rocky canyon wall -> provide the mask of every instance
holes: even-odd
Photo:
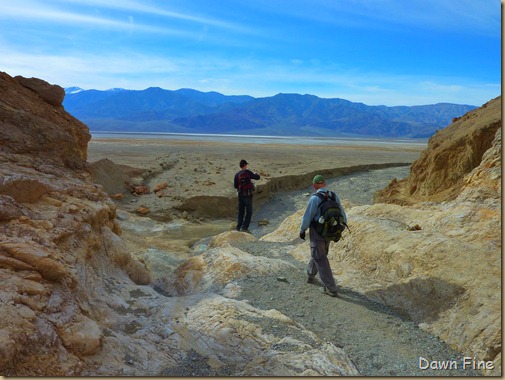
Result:
[[[375,196],[375,202],[381,202],[403,204],[424,201],[433,201],[440,202],[457,198],[465,184],[465,176],[481,164],[484,153],[492,146],[497,130],[501,128],[501,96],[485,104],[481,107],[466,114],[460,118],[454,120],[452,124],[437,133],[430,138],[427,149],[423,152],[420,158],[413,163],[409,177],[400,181],[394,181],[386,188]]]
[[[119,237],[120,229],[115,219],[115,206],[101,189],[90,181],[86,168],[87,145],[90,135],[87,127],[64,111],[61,105],[64,93],[61,87],[51,85],[39,79],[13,78],[0,72],[0,261],[1,337],[0,374],[61,375],[78,373],[84,364],[80,357],[100,351],[103,332],[96,320],[102,317],[91,301],[93,293],[100,290],[107,278],[119,277],[129,281],[128,274],[139,283],[146,283],[150,279],[144,268],[123,249]]]

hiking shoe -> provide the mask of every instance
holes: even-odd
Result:
[[[314,277],[310,277],[310,275],[307,280],[307,283],[312,284],[313,284],[315,279]]]
[[[332,297],[338,297],[338,292],[336,291],[332,291],[328,290],[325,286],[323,289],[323,293],[328,295]]]
[[[241,231],[247,233],[251,234],[252,233],[248,230],[250,229],[242,228]]]

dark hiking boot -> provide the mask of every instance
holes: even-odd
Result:
[[[336,291],[331,291],[325,287],[323,289],[323,293],[328,295],[332,297],[338,297],[338,292]]]
[[[314,283],[315,279],[314,277],[308,276],[307,283],[312,284]]]
[[[251,231],[250,233],[249,229],[245,228],[242,228],[241,231],[247,233],[251,234]]]

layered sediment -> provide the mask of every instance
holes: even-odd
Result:
[[[501,97],[497,97],[475,110],[469,112],[463,116],[454,120],[452,124],[437,133],[430,138],[427,149],[423,152],[420,158],[413,163],[410,176],[402,181],[394,181],[386,188],[377,194],[375,200],[379,202],[406,204],[424,201],[432,201],[441,202],[455,199],[466,185],[466,176],[481,164],[484,155],[492,146],[497,132],[501,127]],[[494,198],[497,194],[491,194]]]

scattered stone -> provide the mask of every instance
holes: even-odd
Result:
[[[418,225],[420,224],[415,224],[417,225],[411,226],[409,225],[407,228],[407,230],[412,231],[418,231],[423,229]]]
[[[120,200],[124,199],[124,194],[122,193],[118,193],[111,195],[111,198],[116,200]]]
[[[142,185],[140,186],[138,186],[134,187],[134,194],[139,195],[149,194],[150,193],[150,189],[148,186]]]
[[[168,183],[166,182],[164,182],[160,184],[157,184],[154,188],[153,192],[156,193],[157,193],[162,190],[166,189],[168,187]]]
[[[150,210],[149,209],[149,208],[145,206],[141,206],[136,209],[137,214],[138,213],[144,215],[148,214]]]
[[[80,211],[79,207],[73,204],[71,205],[70,205],[68,210],[69,210],[70,213],[74,214]]]

